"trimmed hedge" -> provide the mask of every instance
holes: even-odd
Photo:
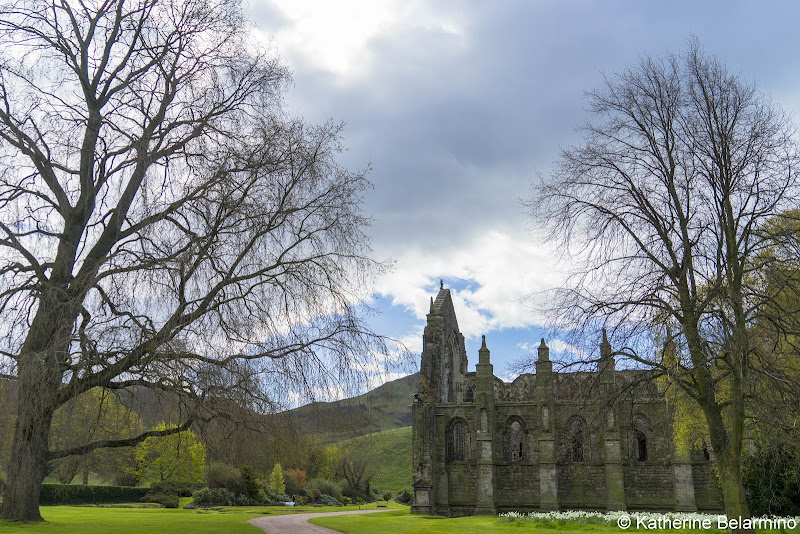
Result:
[[[40,499],[40,505],[88,504],[98,504],[128,502],[138,502],[149,490],[149,488],[116,486],[74,485],[50,484],[42,484]]]

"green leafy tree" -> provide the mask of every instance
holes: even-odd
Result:
[[[276,463],[273,469],[270,477],[269,484],[271,491],[276,494],[281,494],[285,492],[285,486],[283,474],[283,471],[279,463]]]
[[[148,438],[137,448],[136,457],[138,466],[137,475],[142,481],[151,482],[171,481],[190,482],[197,483],[203,479],[206,452],[203,444],[197,440],[195,434],[190,430],[185,430],[177,433]],[[162,431],[177,427],[162,422],[152,430]]]

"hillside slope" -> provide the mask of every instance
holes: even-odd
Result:
[[[371,487],[384,491],[390,491],[395,494],[400,491],[411,488],[412,476],[412,426],[407,426],[383,431],[341,441],[337,445],[366,460],[375,474],[371,481]]]
[[[315,402],[287,412],[299,432],[319,435],[326,441],[331,442],[386,430],[411,426],[411,406],[414,394],[419,390],[419,373],[415,373],[387,383],[360,396],[333,402]]]

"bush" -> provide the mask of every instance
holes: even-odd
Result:
[[[255,474],[250,466],[243,466],[239,468],[243,489],[243,491],[235,493],[244,493],[250,500],[255,501],[258,499],[259,485],[256,480]]]
[[[291,502],[291,497],[285,493],[281,493],[276,496],[276,502]]]
[[[285,470],[283,473],[284,482],[285,486],[284,493],[291,495],[294,495],[300,492],[301,487],[295,475],[289,470]]]
[[[149,492],[148,488],[123,487],[119,486],[107,486],[47,484],[43,484],[40,496],[40,505],[90,504],[98,504],[128,502],[137,502]]]
[[[326,494],[322,494],[317,498],[317,502],[326,506],[342,506],[342,503],[333,497]]]
[[[194,491],[198,490],[201,486],[200,484],[186,481],[175,481],[170,480],[153,483],[150,487],[150,491],[156,493],[176,494],[179,497],[188,497],[192,495]]]
[[[157,503],[162,505],[166,508],[177,508],[179,503],[179,497],[177,493],[161,492],[155,492],[151,490],[138,501],[145,503]]]
[[[215,489],[224,488],[236,495],[244,493],[247,493],[247,487],[244,482],[242,472],[234,466],[219,462],[214,462],[207,467],[205,472],[206,486],[211,489]]]
[[[410,492],[407,490],[403,490],[403,492],[399,493],[395,498],[394,500],[399,503],[403,504],[407,504],[411,501],[412,497]]]
[[[340,485],[327,479],[317,478],[319,479],[314,479],[307,484],[308,487],[318,490],[320,494],[326,494],[338,500],[341,498],[342,493]]]
[[[229,490],[224,488],[201,488],[193,493],[193,503],[198,506],[234,506],[236,503],[236,495]]]

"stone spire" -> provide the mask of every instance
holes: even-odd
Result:
[[[479,364],[490,364],[490,352],[488,348],[487,348],[485,336],[484,334],[482,337],[482,345],[479,351]]]
[[[546,344],[544,338],[541,338],[541,342],[538,348],[538,361],[549,361],[549,348]]]

